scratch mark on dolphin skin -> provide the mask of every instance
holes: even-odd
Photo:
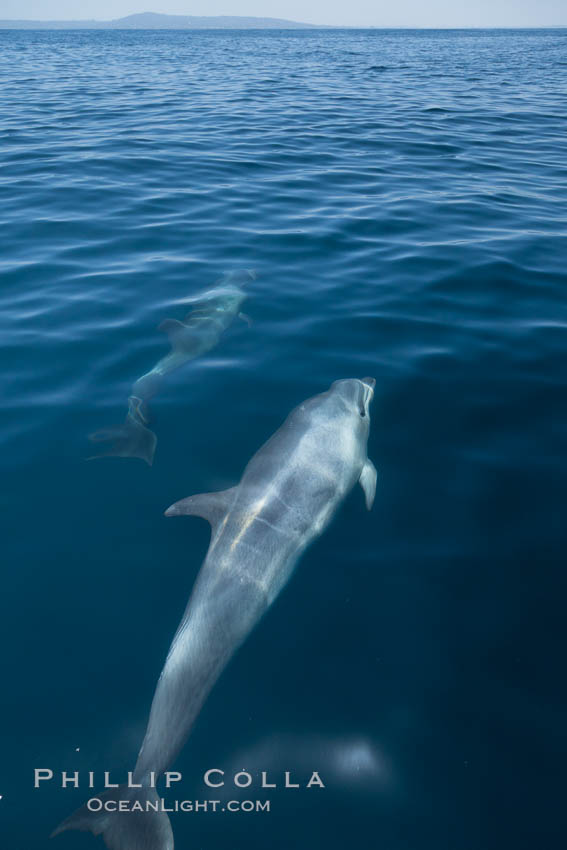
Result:
[[[270,528],[276,532],[283,536],[290,537],[284,531],[275,526],[265,519],[256,515],[255,521],[263,523]]]
[[[277,499],[285,507],[289,510],[295,513],[298,513],[297,508],[290,506],[279,494],[275,494]]]
[[[252,511],[249,515],[235,538],[231,544],[230,550],[232,553],[237,545],[238,545],[246,531],[257,517],[258,513],[262,510],[268,497],[266,496],[257,502],[254,506]]]

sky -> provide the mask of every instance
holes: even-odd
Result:
[[[538,26],[567,25],[567,0],[393,0],[351,0],[347,2],[336,0],[0,0],[0,19],[90,19],[108,20],[143,11],[188,15],[242,15],[283,18],[311,23],[357,26],[465,27],[470,26]]]

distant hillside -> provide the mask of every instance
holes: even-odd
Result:
[[[249,29],[253,28],[272,29],[292,29],[315,28],[315,25],[295,22],[282,19],[251,17],[227,16],[203,17],[170,15],[151,13],[141,13],[109,21],[85,20],[51,21],[17,20],[0,20],[0,28],[7,29]]]

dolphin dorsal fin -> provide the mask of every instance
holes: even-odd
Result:
[[[158,330],[166,333],[172,345],[174,344],[176,338],[181,331],[187,331],[187,326],[177,319],[167,318],[162,321],[158,326]]]
[[[372,507],[375,497],[377,478],[377,472],[371,460],[367,458],[361,473],[359,480],[365,495],[366,506],[369,511]]]
[[[200,494],[188,497],[177,502],[170,506],[165,512],[165,516],[193,515],[202,517],[210,523],[213,530],[222,521],[232,505],[237,487],[232,488],[222,491]]]

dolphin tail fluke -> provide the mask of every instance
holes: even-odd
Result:
[[[145,425],[140,406],[137,399],[132,396],[129,400],[129,411],[124,423],[97,431],[89,435],[89,439],[93,442],[106,442],[110,444],[107,449],[89,458],[89,460],[108,456],[129,457],[139,457],[151,466],[153,462],[157,440],[155,433]]]
[[[76,811],[55,829],[51,838],[67,830],[91,831],[94,835],[102,835],[108,850],[173,850],[174,844],[171,825],[167,814],[161,810],[162,803],[155,789],[147,787],[136,789],[121,787],[102,794],[95,798],[98,811],[94,811],[91,801]],[[119,804],[126,805],[126,811],[117,811]]]

